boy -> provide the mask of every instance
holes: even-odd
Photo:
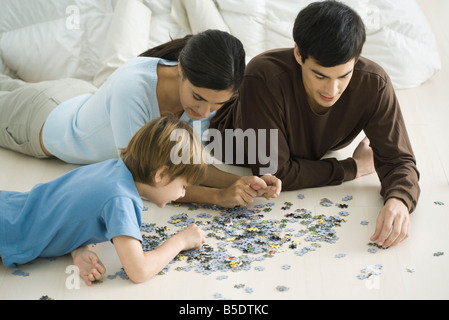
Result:
[[[164,268],[180,251],[201,247],[205,240],[205,233],[194,224],[176,234],[159,247],[151,252],[143,252],[141,244],[141,212],[143,208],[141,197],[145,197],[160,207],[185,195],[185,188],[191,184],[196,184],[203,180],[207,166],[204,162],[193,162],[194,154],[201,154],[201,143],[187,123],[175,119],[161,118],[153,120],[140,129],[131,140],[128,147],[121,152],[121,159],[116,159],[78,168],[48,183],[36,185],[30,192],[24,193],[5,191],[0,191],[0,254],[5,266],[11,267],[31,261],[38,257],[53,257],[71,253],[74,264],[79,267],[80,275],[89,286],[94,280],[100,280],[106,270],[96,255],[88,248],[92,244],[111,240],[127,274],[133,282],[140,283],[150,278]],[[181,149],[190,151],[187,158],[190,162],[175,164],[171,160],[171,152],[178,154]],[[177,141],[171,141],[171,134],[175,129],[179,135]]]
[[[349,7],[337,1],[323,1],[310,4],[298,14],[293,31],[295,48],[274,50],[259,55],[248,64],[243,84],[236,99],[219,110],[211,122],[211,128],[216,128],[223,133],[227,128],[260,130],[277,129],[278,170],[275,174],[282,181],[284,189],[289,190],[339,184],[377,171],[381,184],[381,193],[385,202],[377,220],[376,230],[370,239],[385,247],[392,246],[407,238],[410,225],[409,215],[416,207],[420,191],[418,170],[398,101],[389,77],[380,66],[360,56],[366,37],[364,24],[359,15]],[[323,158],[329,151],[340,149],[350,144],[363,130],[367,137],[356,148],[352,158],[339,161],[333,158]],[[261,164],[249,164],[254,174],[258,174]]]

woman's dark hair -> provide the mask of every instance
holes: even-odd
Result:
[[[293,37],[303,61],[310,57],[314,59],[320,65],[324,67],[332,67],[346,63],[353,58],[359,59],[366,39],[366,33],[364,24],[360,16],[352,9],[348,6],[338,1],[327,0],[325,1],[312,3],[302,10],[298,15],[295,22],[293,30]]]
[[[245,68],[245,52],[242,44],[240,40],[226,32],[215,30],[208,30],[195,35],[189,35],[181,39],[176,39],[151,49],[141,54],[140,56],[155,57],[175,61],[179,61],[183,70],[183,76],[187,78],[194,86],[216,90],[226,90],[231,89],[236,91],[240,86],[243,79]]]

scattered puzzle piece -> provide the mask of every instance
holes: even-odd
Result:
[[[371,242],[367,244],[368,246],[375,247],[378,249],[382,249],[385,250],[388,248],[383,248],[383,247],[378,245],[378,244],[374,242]]]
[[[323,206],[329,207],[333,205],[333,202],[330,200],[326,198],[322,198],[324,199],[321,199],[320,204]]]
[[[11,274],[18,276],[28,277],[29,275],[29,273],[27,272],[25,272],[21,270],[18,269],[16,270]]]
[[[111,280],[115,279],[117,276],[125,280],[129,280],[129,278],[123,268],[121,270],[117,272],[113,275],[108,275],[107,278]]]
[[[415,269],[411,267],[406,267],[407,272],[412,273],[416,272],[415,271]]]
[[[280,292],[284,292],[289,290],[289,288],[285,286],[281,285],[277,286],[276,289]]]
[[[384,267],[382,265],[378,264],[374,266],[369,266],[365,268],[360,271],[361,273],[357,275],[357,278],[361,280],[369,279],[373,279],[375,277],[380,275],[381,274],[379,270],[380,270]]]

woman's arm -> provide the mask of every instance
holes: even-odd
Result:
[[[207,175],[205,180],[201,184],[201,186],[189,186],[186,190],[186,194],[184,198],[176,200],[180,202],[190,202],[210,204],[215,204],[224,207],[245,206],[249,203],[253,202],[255,197],[259,196],[263,196],[268,199],[277,197],[281,191],[281,181],[275,177],[270,175],[266,175],[261,177],[253,176],[245,176],[243,177],[222,171],[212,165],[208,165]]]

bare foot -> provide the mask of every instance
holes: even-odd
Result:
[[[353,159],[355,160],[357,167],[357,173],[356,178],[357,178],[374,173],[375,171],[372,148],[370,146],[370,141],[366,136],[359,144],[355,150],[353,155]]]

